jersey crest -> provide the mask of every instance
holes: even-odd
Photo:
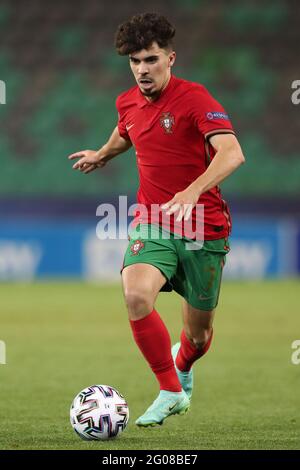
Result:
[[[163,128],[164,128],[165,132],[165,133],[169,134],[173,133],[173,127],[175,123],[175,117],[168,112],[166,113],[162,113],[161,117],[160,118],[160,123]]]
[[[144,243],[140,240],[136,240],[131,246],[130,248],[132,256],[133,255],[137,255],[142,248],[144,247]]]

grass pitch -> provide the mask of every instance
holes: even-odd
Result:
[[[300,338],[299,298],[300,282],[295,280],[279,282],[224,282],[220,302],[216,316],[214,341],[208,354],[200,360],[195,368],[195,388],[190,412],[184,416],[170,417],[160,428],[138,429],[133,422],[157,396],[158,388],[155,380],[132,339],[120,286],[65,282],[60,283],[12,284],[0,284],[0,340],[5,341],[7,349],[7,365],[0,365],[0,449],[173,449],[300,449],[300,365],[292,365],[292,341]],[[127,430],[116,440],[101,442],[86,442],[79,439],[69,424],[69,407],[75,395],[82,389],[95,383],[112,385],[121,391],[128,401],[131,416]],[[181,328],[180,299],[176,294],[162,293],[156,306],[166,322],[174,342],[178,340]]]

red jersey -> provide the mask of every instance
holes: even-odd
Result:
[[[223,108],[208,92],[204,86],[178,78],[172,75],[168,84],[159,97],[153,102],[146,99],[140,91],[137,85],[117,97],[116,105],[119,115],[118,127],[120,136],[125,139],[130,140],[135,148],[140,184],[137,195],[137,202],[150,208],[151,204],[163,204],[173,198],[176,193],[184,190],[206,170],[215,153],[207,138],[213,135],[223,133],[234,133],[228,117]],[[222,199],[219,187],[214,187],[200,196],[198,203],[204,205],[204,239],[216,239],[227,237],[230,231],[230,217],[227,205]],[[192,221],[195,222],[195,208],[192,213]],[[176,232],[174,221],[171,231]],[[139,222],[147,222],[140,217]],[[187,238],[189,233],[184,233]]]

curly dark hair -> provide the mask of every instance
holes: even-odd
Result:
[[[134,16],[129,20],[119,25],[115,37],[115,46],[119,55],[127,55],[150,47],[153,42],[157,42],[160,48],[173,48],[173,39],[175,35],[175,28],[165,17],[155,13],[142,13]]]

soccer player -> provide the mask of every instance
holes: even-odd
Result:
[[[160,388],[159,395],[153,403],[135,423],[140,426],[153,426],[162,423],[170,415],[185,413],[189,409],[193,386],[193,364],[208,351],[212,340],[214,314],[218,301],[222,271],[226,255],[229,250],[230,216],[226,203],[221,197],[219,184],[244,162],[244,157],[227,114],[221,106],[202,85],[177,78],[171,73],[176,57],[173,42],[175,29],[165,17],[152,13],[146,13],[135,16],[118,27],[115,40],[116,49],[119,54],[129,56],[130,67],[137,85],[118,96],[116,103],[119,116],[118,123],[107,143],[97,151],[87,150],[74,153],[69,158],[78,160],[72,167],[86,174],[98,168],[104,167],[109,160],[126,151],[133,145],[135,149],[140,180],[140,185],[137,196],[138,202],[151,210],[152,205],[158,205],[170,219],[169,238],[161,236],[166,232],[160,218],[157,224],[149,224],[153,220],[141,213],[136,217],[137,224],[152,230],[130,238],[122,270],[123,290],[134,340],[157,378]],[[158,293],[163,290],[168,291],[173,289],[183,297],[183,328],[179,342],[172,349],[169,333],[161,317],[154,307]],[[201,249],[187,249],[187,243],[195,243],[185,230],[179,238],[178,223],[189,220],[197,222],[197,207],[201,203],[204,207],[204,241]]]

